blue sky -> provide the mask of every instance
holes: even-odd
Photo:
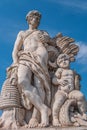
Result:
[[[12,63],[12,59],[11,55],[16,37],[19,31],[21,30],[25,30],[29,27],[28,26],[25,20],[25,17],[28,12],[28,11],[33,10],[35,9],[40,11],[42,15],[41,23],[38,29],[45,30],[49,33],[51,37],[54,37],[58,32],[62,32],[64,36],[69,36],[75,39],[77,44],[80,46],[80,51],[78,54],[76,62],[71,64],[72,69],[76,70],[81,76],[82,78],[81,84],[82,88],[81,90],[85,95],[87,100],[87,0],[0,0],[0,89],[6,77],[5,71],[6,73],[6,68]]]

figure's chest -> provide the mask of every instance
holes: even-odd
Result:
[[[23,40],[24,38],[24,42],[29,41],[39,41],[41,36],[42,36],[42,35],[41,31],[35,31],[31,32],[25,32],[24,36]]]
[[[63,76],[70,77],[68,76],[73,76],[74,75],[72,70],[63,70],[62,75]]]
[[[32,32],[34,33],[26,34],[25,34],[24,38],[24,42],[29,41],[39,40],[38,39],[38,33]]]

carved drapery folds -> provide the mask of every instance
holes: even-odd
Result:
[[[74,39],[66,36],[63,36],[62,33],[57,34],[54,38],[51,38],[47,32],[43,31],[37,30],[38,23],[37,18],[39,21],[41,16],[38,11],[31,11],[27,16],[27,20],[30,25],[29,29],[25,31],[22,31],[18,34],[13,51],[13,63],[7,70],[7,76],[5,81],[2,87],[0,98],[0,108],[3,112],[0,121],[0,127],[3,128],[18,128],[22,126],[31,128],[36,127],[46,127],[50,124],[54,126],[60,127],[69,126],[87,126],[86,104],[86,100],[84,96],[80,91],[80,75],[76,72],[70,68],[70,63],[74,61],[79,49],[78,45],[76,45]],[[32,19],[35,19],[35,24],[34,22]]]

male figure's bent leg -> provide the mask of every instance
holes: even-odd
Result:
[[[34,75],[34,85],[37,89],[38,93],[41,98],[44,104],[45,96],[45,92],[44,87],[40,80]],[[35,127],[37,127],[39,122],[38,123],[38,118],[40,118],[40,114],[38,110],[34,107],[34,109],[32,115],[32,116],[29,122],[29,126],[30,128]]]
[[[18,81],[19,87],[21,91],[25,96],[26,97],[27,97],[34,106],[40,111],[41,115],[41,121],[42,127],[45,126],[49,125],[49,122],[48,109],[44,103],[42,101],[41,97],[39,96],[35,87],[31,85],[31,77],[32,73],[30,69],[26,66],[20,64],[18,70]]]

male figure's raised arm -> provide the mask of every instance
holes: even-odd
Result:
[[[23,31],[20,31],[17,36],[17,38],[15,42],[12,54],[13,62],[14,63],[18,63],[18,52],[22,49],[23,43]]]

